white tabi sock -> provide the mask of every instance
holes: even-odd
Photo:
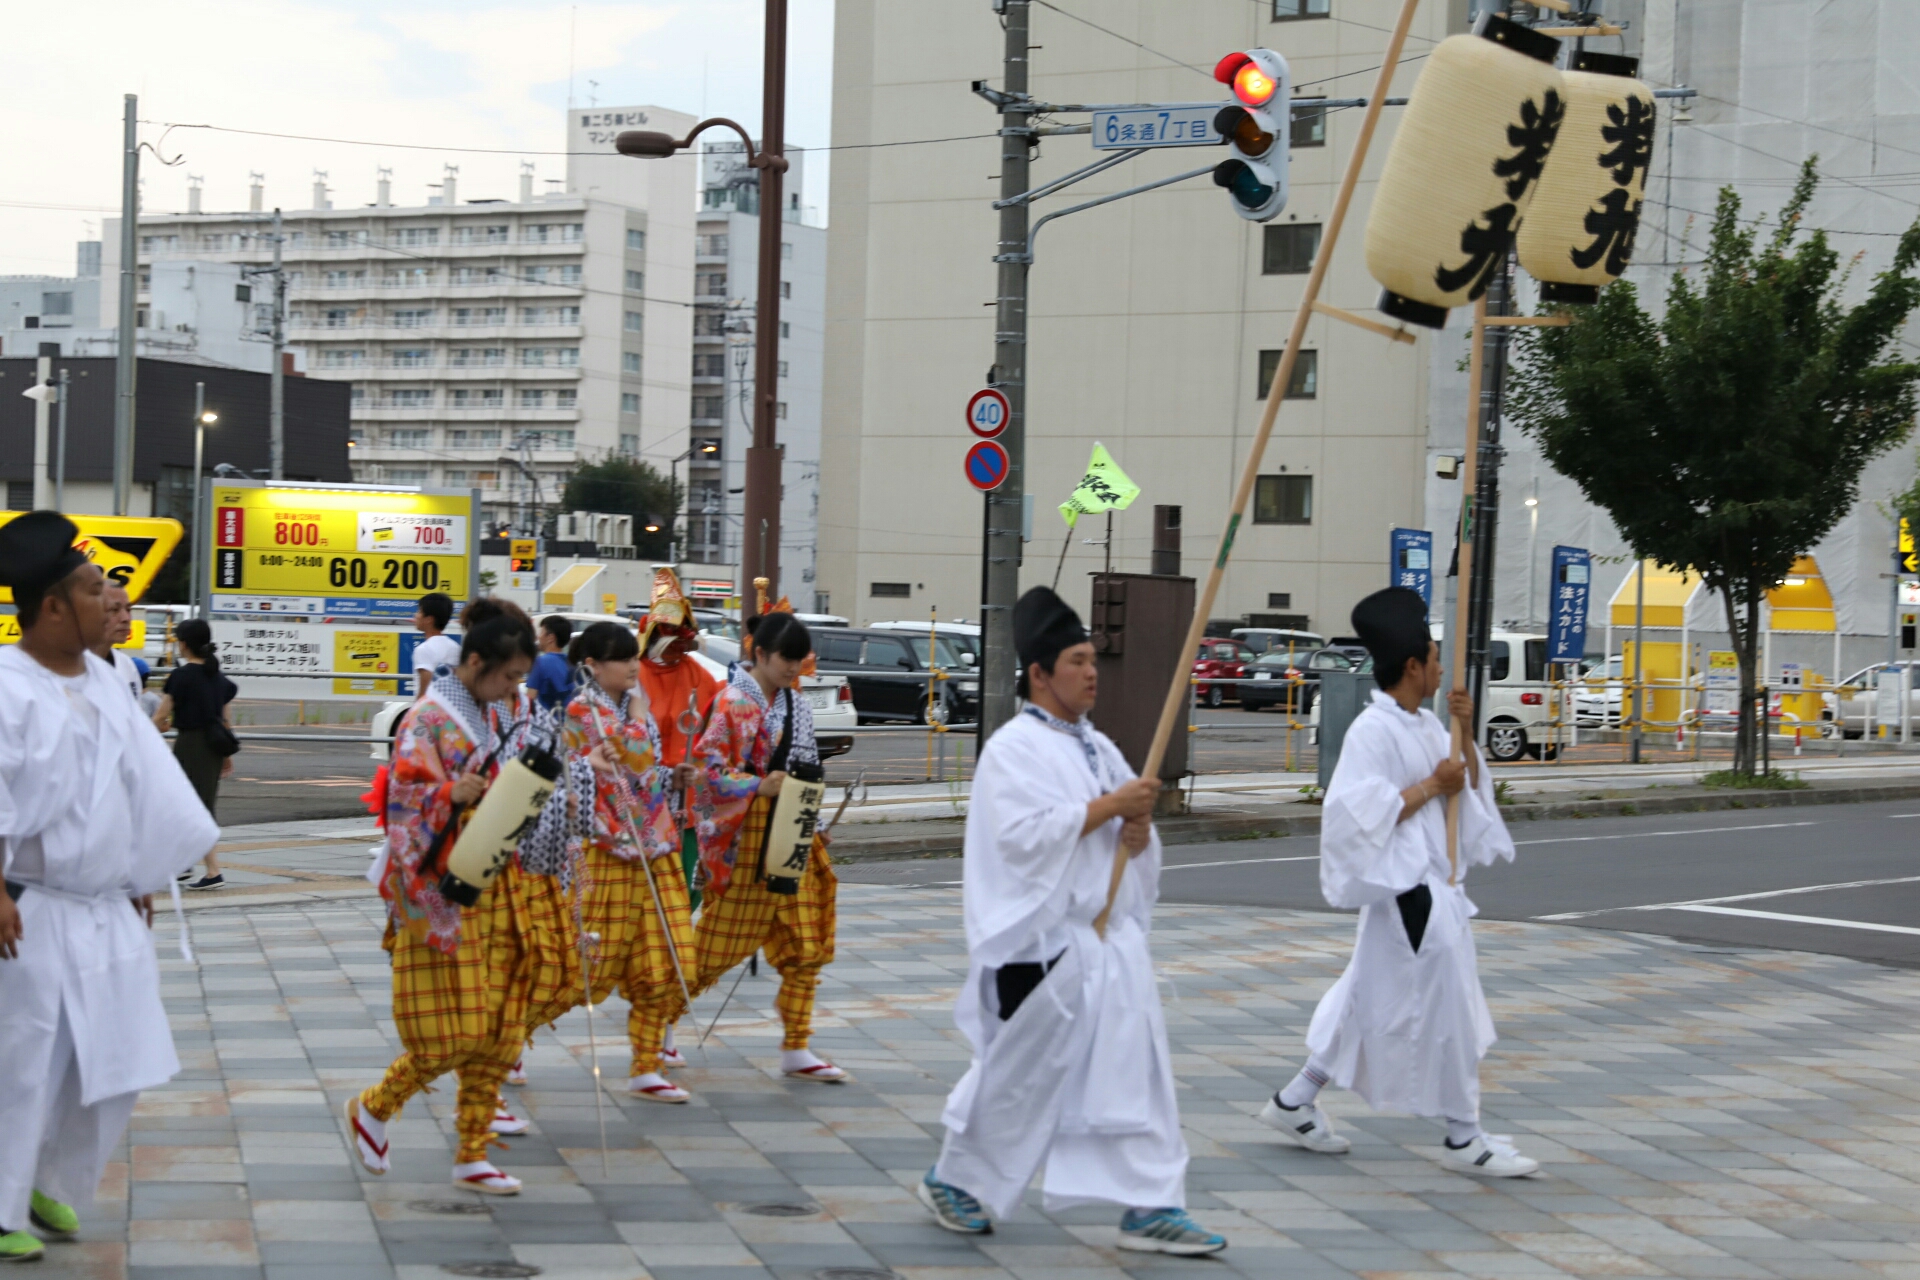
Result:
[[[1482,1134],[1481,1124],[1477,1118],[1469,1120],[1458,1120],[1450,1118],[1446,1120],[1447,1132],[1446,1144],[1456,1149],[1465,1147]]]
[[[1288,1109],[1295,1109],[1302,1105],[1313,1103],[1329,1078],[1327,1074],[1317,1068],[1310,1062],[1276,1095],[1279,1105]]]
[[[826,1065],[825,1060],[818,1057],[808,1047],[798,1049],[783,1049],[781,1055],[781,1067],[783,1074]]]
[[[675,1027],[669,1026],[665,1032],[662,1047],[664,1052],[673,1052],[676,1048]]]

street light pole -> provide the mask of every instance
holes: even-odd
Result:
[[[783,224],[784,118],[786,76],[787,0],[766,0],[763,64],[763,121],[760,141],[762,158],[782,161],[761,166],[759,176],[759,227],[753,442],[745,456],[744,527],[764,530],[756,552],[751,538],[743,545],[742,587],[760,577],[768,578],[770,599],[780,596],[779,543],[782,455],[776,436],[776,412],[779,394],[778,351],[780,320],[781,249]]]
[[[59,371],[58,410],[56,434],[54,488],[54,506],[56,510],[64,510],[64,484],[66,465],[67,416],[70,393],[70,371],[64,367]]]
[[[137,95],[128,94],[124,98],[122,212],[118,312],[118,335],[115,370],[116,390],[113,451],[113,513],[127,515],[131,495],[134,448],[137,344],[137,310],[138,274],[137,249],[139,143],[137,124]]]
[[[190,602],[201,607],[206,575],[200,570],[205,549],[205,521],[202,517],[202,472],[204,452],[204,434],[206,427],[217,421],[217,414],[205,411],[205,382],[196,382],[194,421],[193,516],[190,550]],[[205,608],[200,608],[195,616],[204,616]]]

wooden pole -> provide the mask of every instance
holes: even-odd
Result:
[[[1476,493],[1478,458],[1482,431],[1484,359],[1483,354],[1488,317],[1484,295],[1476,301],[1470,339],[1467,442],[1462,472],[1462,516],[1459,528],[1456,603],[1455,613],[1445,643],[1452,646],[1453,691],[1467,690],[1466,645],[1470,619],[1473,525],[1479,514],[1471,508]],[[1446,826],[1450,884],[1457,884],[1460,807],[1462,792],[1449,797]],[[1451,761],[1463,763],[1470,725],[1463,725],[1449,714]]]
[[[1195,654],[1204,636],[1205,622],[1216,600],[1237,531],[1251,497],[1262,458],[1291,378],[1383,107],[1420,0],[1403,0],[1398,18],[1388,40],[1378,75],[1309,275],[1282,358],[1270,385],[1259,425],[1244,466],[1214,562],[1195,607],[1182,653]],[[1171,681],[1141,777],[1157,777],[1176,725],[1180,720],[1191,673],[1183,667]],[[1125,848],[1117,846],[1106,903],[1093,925],[1102,938],[1129,861]]]

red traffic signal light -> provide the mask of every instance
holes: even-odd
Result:
[[[1287,199],[1288,134],[1291,95],[1290,72],[1284,57],[1269,49],[1255,49],[1230,53],[1217,62],[1213,77],[1232,88],[1236,101],[1223,107],[1215,117],[1214,128],[1229,144],[1233,156],[1216,167],[1213,181],[1228,191],[1235,212],[1247,220],[1265,222],[1283,210]]]

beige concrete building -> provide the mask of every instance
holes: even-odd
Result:
[[[995,132],[1000,118],[968,85],[1001,79],[1002,31],[989,0],[841,0],[837,11],[834,144],[832,181],[819,577],[837,612],[858,619],[980,615],[982,501],[963,479],[964,405],[993,359],[998,139],[879,145]],[[1296,124],[1289,207],[1266,227],[1242,222],[1205,177],[1052,222],[1040,237],[1030,278],[1027,491],[1037,497],[1022,586],[1049,581],[1066,531],[1053,507],[1071,492],[1096,441],[1103,442],[1144,491],[1114,525],[1113,568],[1147,571],[1154,503],[1183,506],[1188,573],[1210,560],[1259,415],[1262,365],[1282,348],[1362,113],[1348,109]],[[1263,461],[1261,482],[1213,617],[1279,616],[1327,633],[1345,632],[1352,603],[1387,582],[1388,528],[1423,527],[1431,340],[1404,346],[1318,316],[1308,327],[1310,352]],[[1365,95],[1399,4],[1371,0],[1220,0],[1184,5],[1118,0],[1097,7],[1101,31],[1042,5],[1032,7],[1033,93],[1048,102],[1224,101],[1210,68],[1224,52],[1266,45],[1289,59],[1297,95]],[[1362,257],[1364,218],[1397,113],[1389,107],[1322,296],[1339,307],[1369,311],[1379,294]],[[1036,214],[1206,163],[1225,152],[1179,149],[1153,153],[1040,202]],[[1405,94],[1431,44],[1467,23],[1464,0],[1423,5],[1394,92]],[[1102,565],[1101,521],[1083,521],[1068,552],[1060,589],[1078,607],[1088,604],[1087,573]],[[1045,138],[1033,170],[1038,185],[1095,158],[1086,136]]]

